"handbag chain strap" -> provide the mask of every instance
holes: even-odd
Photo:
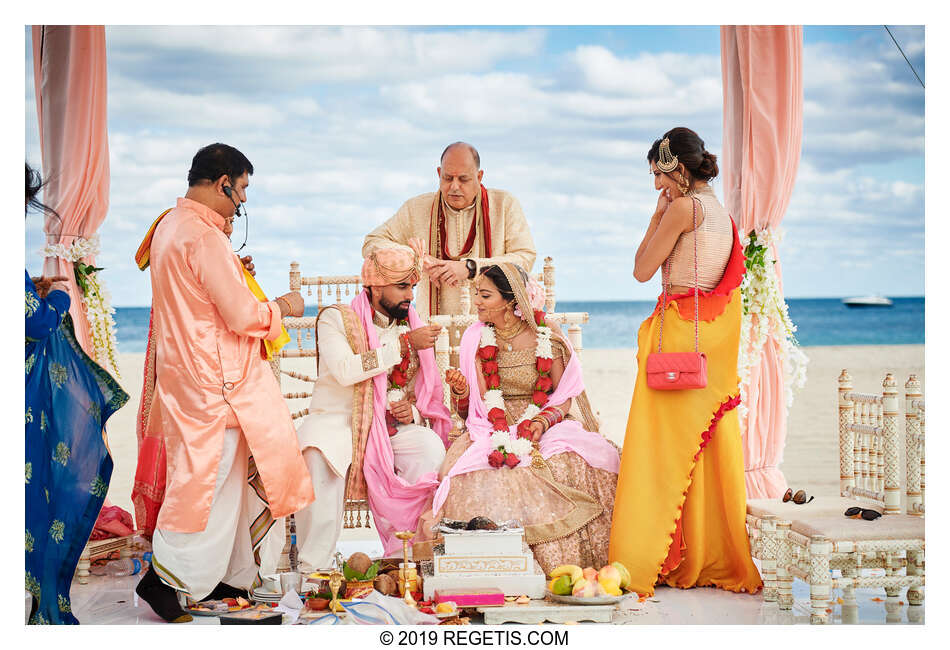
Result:
[[[696,205],[697,199],[691,196],[693,204],[693,213],[694,265],[694,312],[695,334],[695,351],[699,353],[698,344],[699,338],[698,315],[699,304],[698,273],[698,244],[697,221]],[[663,292],[663,305],[661,311],[661,323],[658,344],[658,353],[662,351],[662,338],[667,302],[667,279],[669,275],[670,254],[664,263],[664,277],[662,278]]]

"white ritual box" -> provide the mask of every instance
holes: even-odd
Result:
[[[520,556],[523,552],[523,529],[491,531],[486,530],[466,531],[461,531],[457,533],[443,533],[445,556],[479,555],[484,556]]]

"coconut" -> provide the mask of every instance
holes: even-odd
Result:
[[[384,595],[389,596],[397,592],[397,586],[395,581],[389,574],[382,574],[375,577],[374,584],[375,589]]]
[[[373,563],[367,554],[360,552],[355,552],[346,560],[346,565],[351,569],[359,576],[363,576]]]

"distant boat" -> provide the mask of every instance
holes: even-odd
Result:
[[[889,298],[877,295],[867,296],[847,298],[841,301],[848,307],[890,307],[894,304]]]

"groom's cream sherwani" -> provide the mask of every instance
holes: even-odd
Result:
[[[374,313],[373,323],[379,338],[379,347],[362,354],[354,354],[349,343],[340,310],[333,308],[322,310],[317,323],[318,375],[308,413],[297,431],[300,449],[308,466],[317,499],[314,504],[295,514],[300,563],[305,568],[329,567],[342,526],[345,478],[353,456],[351,427],[355,386],[363,381],[389,371],[402,360],[396,324],[378,312]],[[441,439],[435,432],[423,425],[418,410],[413,406],[414,423],[399,425],[397,434],[390,437],[394,454],[396,474],[412,484],[426,472],[438,471],[444,458],[445,449]],[[284,526],[275,526],[279,531],[279,538],[269,539],[267,554],[269,561],[263,572],[273,572],[283,544]],[[411,395],[419,365],[418,355],[411,351],[406,393]]]

